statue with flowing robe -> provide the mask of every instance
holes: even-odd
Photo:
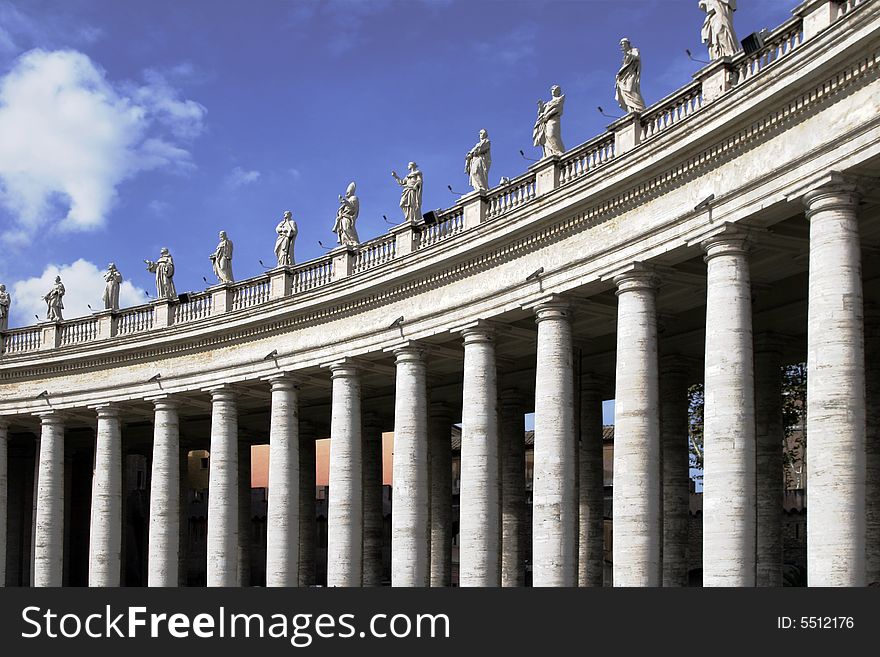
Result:
[[[616,99],[621,109],[628,113],[645,109],[645,103],[641,93],[640,86],[641,61],[638,49],[632,47],[630,42],[626,37],[620,40],[621,51],[624,55],[622,64],[616,76],[615,89]]]
[[[163,247],[160,252],[160,256],[157,261],[144,260],[148,270],[155,275],[157,294],[157,299],[173,299],[177,296],[173,280],[174,268],[173,259],[168,249]]]
[[[293,220],[291,211],[284,211],[282,220],[276,225],[276,232],[277,236],[274,248],[278,266],[290,266],[295,263],[294,254],[294,245],[298,230],[296,222]]]
[[[10,294],[6,291],[6,287],[4,284],[0,284],[0,331],[4,331],[8,329],[8,323],[11,300]]]
[[[53,287],[43,298],[47,304],[47,319],[51,321],[59,321],[63,320],[63,297],[66,291],[60,276],[56,276]]]
[[[714,60],[726,56],[732,56],[740,50],[740,44],[736,36],[733,23],[733,13],[736,9],[736,0],[700,0],[698,6],[707,13],[701,32],[702,41],[707,44],[710,59]]]
[[[220,231],[219,236],[219,242],[214,252],[209,257],[212,263],[213,270],[218,279],[222,283],[232,283],[234,280],[232,269],[233,243],[226,235],[225,231]]]
[[[470,184],[474,190],[478,190],[485,191],[489,189],[488,177],[491,164],[491,145],[489,140],[487,131],[484,129],[479,132],[479,142],[467,153],[465,161],[465,171],[469,176]]]
[[[345,246],[357,246],[360,242],[356,228],[356,221],[359,215],[359,198],[355,195],[356,185],[353,180],[347,188],[345,195],[338,195],[340,206],[338,209],[333,229],[333,231],[337,236],[337,242]]]
[[[416,162],[408,162],[408,168],[409,172],[404,178],[400,178],[396,172],[392,170],[392,175],[398,184],[403,188],[400,200],[399,205],[404,215],[405,221],[413,224],[422,222],[422,200],[423,178],[422,173],[417,167]]]
[[[563,154],[565,150],[561,136],[561,118],[563,111],[565,97],[561,92],[561,88],[554,84],[551,88],[551,99],[545,103],[542,99],[538,101],[538,115],[533,128],[533,145],[543,147],[543,157]]]
[[[115,310],[119,310],[119,296],[120,286],[123,279],[115,264],[111,262],[108,266],[107,270],[104,274],[105,286],[102,299],[104,305],[104,309]]]

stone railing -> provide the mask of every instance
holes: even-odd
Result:
[[[837,4],[837,10],[836,19],[841,19],[858,6],[864,4],[868,0],[845,0]]]
[[[649,139],[667,130],[698,111],[703,106],[702,87],[701,82],[696,81],[655,104],[641,115],[641,142]]]
[[[155,321],[155,310],[153,305],[145,305],[123,310],[116,318],[116,331],[117,335],[125,335],[142,332],[152,329]]]
[[[419,249],[425,248],[450,238],[458,234],[464,230],[464,211],[463,207],[459,205],[452,208],[443,213],[439,216],[434,224],[423,226],[420,232],[417,247]]]
[[[486,198],[488,205],[486,212],[486,219],[493,218],[512,210],[535,198],[536,196],[535,174],[530,172],[510,181],[496,189],[490,191]]]
[[[749,55],[741,54],[734,59],[735,83],[740,84],[756,75],[773,63],[785,57],[804,42],[803,21],[799,18],[795,17],[768,34],[761,49]]]
[[[204,292],[198,293],[190,293],[186,301],[178,303],[173,305],[173,324],[179,324],[205,318],[211,315],[212,296],[208,293]]]
[[[606,133],[579,146],[564,155],[559,161],[559,184],[564,184],[582,176],[613,159],[615,138],[613,133]]]
[[[42,340],[42,329],[39,327],[26,327],[10,330],[5,333],[2,340],[3,352],[11,355],[31,352],[35,352],[41,348]]]
[[[383,235],[378,238],[371,240],[360,245],[354,259],[353,272],[358,273],[381,265],[391,260],[395,257],[395,252],[396,240],[394,235]]]
[[[333,266],[332,259],[326,256],[320,259],[307,262],[295,267],[293,271],[293,292],[299,292],[309,290],[327,284],[332,280]]]
[[[235,284],[232,290],[232,310],[237,310],[254,306],[259,305],[269,300],[271,288],[270,281],[267,277],[263,276],[256,279],[248,279]]]
[[[86,317],[66,322],[60,326],[59,345],[64,346],[88,342],[98,338],[100,334],[100,325],[98,317]]]

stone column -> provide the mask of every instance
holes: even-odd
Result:
[[[570,313],[567,303],[555,300],[538,305],[535,309],[538,328],[535,400],[535,432],[533,500],[533,586],[576,586],[578,573],[577,558],[577,474],[578,462],[575,426],[573,376],[573,350]]]
[[[464,346],[464,362],[461,440],[460,511],[459,535],[460,539],[460,586],[497,587],[500,583],[500,546],[501,532],[499,464],[498,400],[494,332],[486,326],[478,325],[462,331]]]
[[[154,398],[154,428],[152,477],[150,489],[150,504],[148,562],[148,587],[173,587],[179,584],[179,563],[181,512],[180,499],[181,478],[178,404],[176,400],[168,397]]]
[[[756,460],[757,467],[756,552],[756,586],[775,587],[782,586],[783,543],[781,518],[784,488],[783,454],[784,428],[782,410],[782,341],[777,337],[766,333],[755,336]]]
[[[295,381],[288,375],[280,375],[269,379],[271,395],[269,478],[267,516],[266,573],[266,585],[272,587],[289,587],[297,585],[299,572],[300,492],[300,450],[298,393]]]
[[[183,587],[188,586],[189,554],[189,543],[190,539],[189,532],[190,507],[189,470],[189,448],[181,447],[179,452],[178,469],[179,494],[178,519],[179,530],[178,551],[178,586]],[[168,540],[174,540],[170,536]]]
[[[707,297],[704,394],[704,447],[703,542],[703,586],[755,586],[756,515],[756,470],[755,407],[750,276],[745,235],[732,229],[702,242],[707,266]]]
[[[363,586],[372,587],[382,586],[383,570],[382,554],[384,531],[383,502],[383,465],[382,442],[382,423],[374,413],[364,413],[363,422]]]
[[[40,414],[41,426],[39,461],[38,488],[35,531],[34,587],[57,587],[62,585],[64,525],[64,419],[52,410]]]
[[[867,307],[865,322],[866,404],[866,494],[866,583],[871,584],[880,582],[880,309]]]
[[[107,405],[97,406],[97,429],[92,490],[89,544],[89,587],[116,587],[120,586],[121,570],[122,511],[122,441],[118,407]]]
[[[501,514],[502,518],[501,587],[520,587],[525,585],[526,515],[524,414],[525,410],[522,395],[517,389],[504,389],[500,396],[501,474]]]
[[[430,582],[431,559],[430,554],[430,493],[428,427],[428,410],[424,353],[420,346],[408,345],[394,350],[396,361],[396,381],[393,464],[392,539],[392,586],[428,586]]]
[[[810,586],[864,586],[866,582],[866,529],[865,518],[866,434],[862,283],[859,230],[856,210],[860,197],[856,186],[841,182],[814,190],[805,196],[806,215],[810,223],[808,320],[807,453],[807,538],[808,582]]]
[[[660,381],[659,386],[662,465],[662,524],[663,532],[662,555],[662,586],[667,587],[688,587],[688,565],[687,561],[689,506],[689,450],[688,427],[688,369],[681,355],[665,355],[660,361]]]
[[[4,418],[0,417],[0,587],[4,587],[6,580],[7,527],[8,489],[8,421]]]
[[[578,578],[578,587],[602,587],[604,578],[604,511],[603,422],[602,399],[598,384],[586,374],[582,378],[580,390],[580,431],[578,455],[579,469]]]
[[[249,587],[251,582],[251,551],[253,527],[251,511],[251,443],[246,441],[240,441],[238,447],[239,458],[238,465],[238,563],[237,567],[238,575],[238,585],[242,587]]]
[[[430,548],[431,562],[430,585],[434,587],[449,587],[452,583],[452,460],[451,438],[452,420],[450,408],[442,402],[431,402],[429,412],[429,424],[428,428],[431,459],[430,467],[431,491],[431,544]]]
[[[656,299],[657,282],[653,272],[646,267],[640,266],[616,277],[618,304],[615,411],[613,515],[614,528],[613,545],[613,582],[615,586],[659,586],[662,582],[661,549],[662,544],[659,409]]]
[[[306,421],[300,421],[299,454],[300,489],[299,500],[299,554],[298,585],[302,587],[315,586],[316,498],[316,447],[314,430],[311,423]]]
[[[337,586],[358,587],[362,585],[362,537],[363,525],[361,393],[359,370],[353,363],[347,361],[334,364],[330,367],[332,378],[332,409],[329,478],[327,572],[327,586],[332,587]]]
[[[211,389],[212,402],[207,539],[207,583],[208,587],[223,586],[230,587],[238,585],[238,520],[239,512],[238,477],[238,424],[236,398],[233,390],[228,385]]]

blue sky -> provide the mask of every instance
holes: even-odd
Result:
[[[449,206],[455,199],[446,188],[468,191],[462,158],[485,127],[492,141],[491,183],[522,173],[528,165],[517,151],[539,157],[530,140],[537,98],[548,99],[551,84],[560,84],[567,97],[561,134],[568,149],[601,133],[609,122],[595,107],[616,115],[612,81],[620,60],[618,40],[626,35],[643,54],[642,90],[649,105],[688,82],[700,65],[687,59],[685,48],[706,59],[699,33],[703,18],[695,0],[608,0],[503,2],[439,0],[239,1],[0,0],[0,247],[0,279],[14,294],[11,326],[30,324],[46,309],[40,298],[58,270],[67,282],[67,316],[77,316],[100,304],[100,270],[114,260],[127,282],[121,301],[129,306],[156,292],[142,261],[167,246],[175,257],[177,291],[204,289],[203,275],[213,284],[209,259],[222,229],[236,245],[234,268],[238,280],[262,272],[258,259],[271,263],[275,224],[288,208],[298,222],[297,262],[322,254],[318,240],[330,245],[338,195],[355,179],[362,205],[358,228],[362,241],[387,231],[382,214],[399,223],[399,189],[389,174],[415,159],[425,175],[424,210]],[[796,0],[740,0],[735,22],[739,37],[786,21]]]

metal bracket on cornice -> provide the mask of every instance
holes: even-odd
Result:
[[[277,360],[278,354],[278,353],[277,349],[273,349],[272,351],[267,354],[263,357],[263,360]]]
[[[49,395],[48,390],[44,390],[38,394],[35,398],[36,399],[44,399],[48,402]]]

